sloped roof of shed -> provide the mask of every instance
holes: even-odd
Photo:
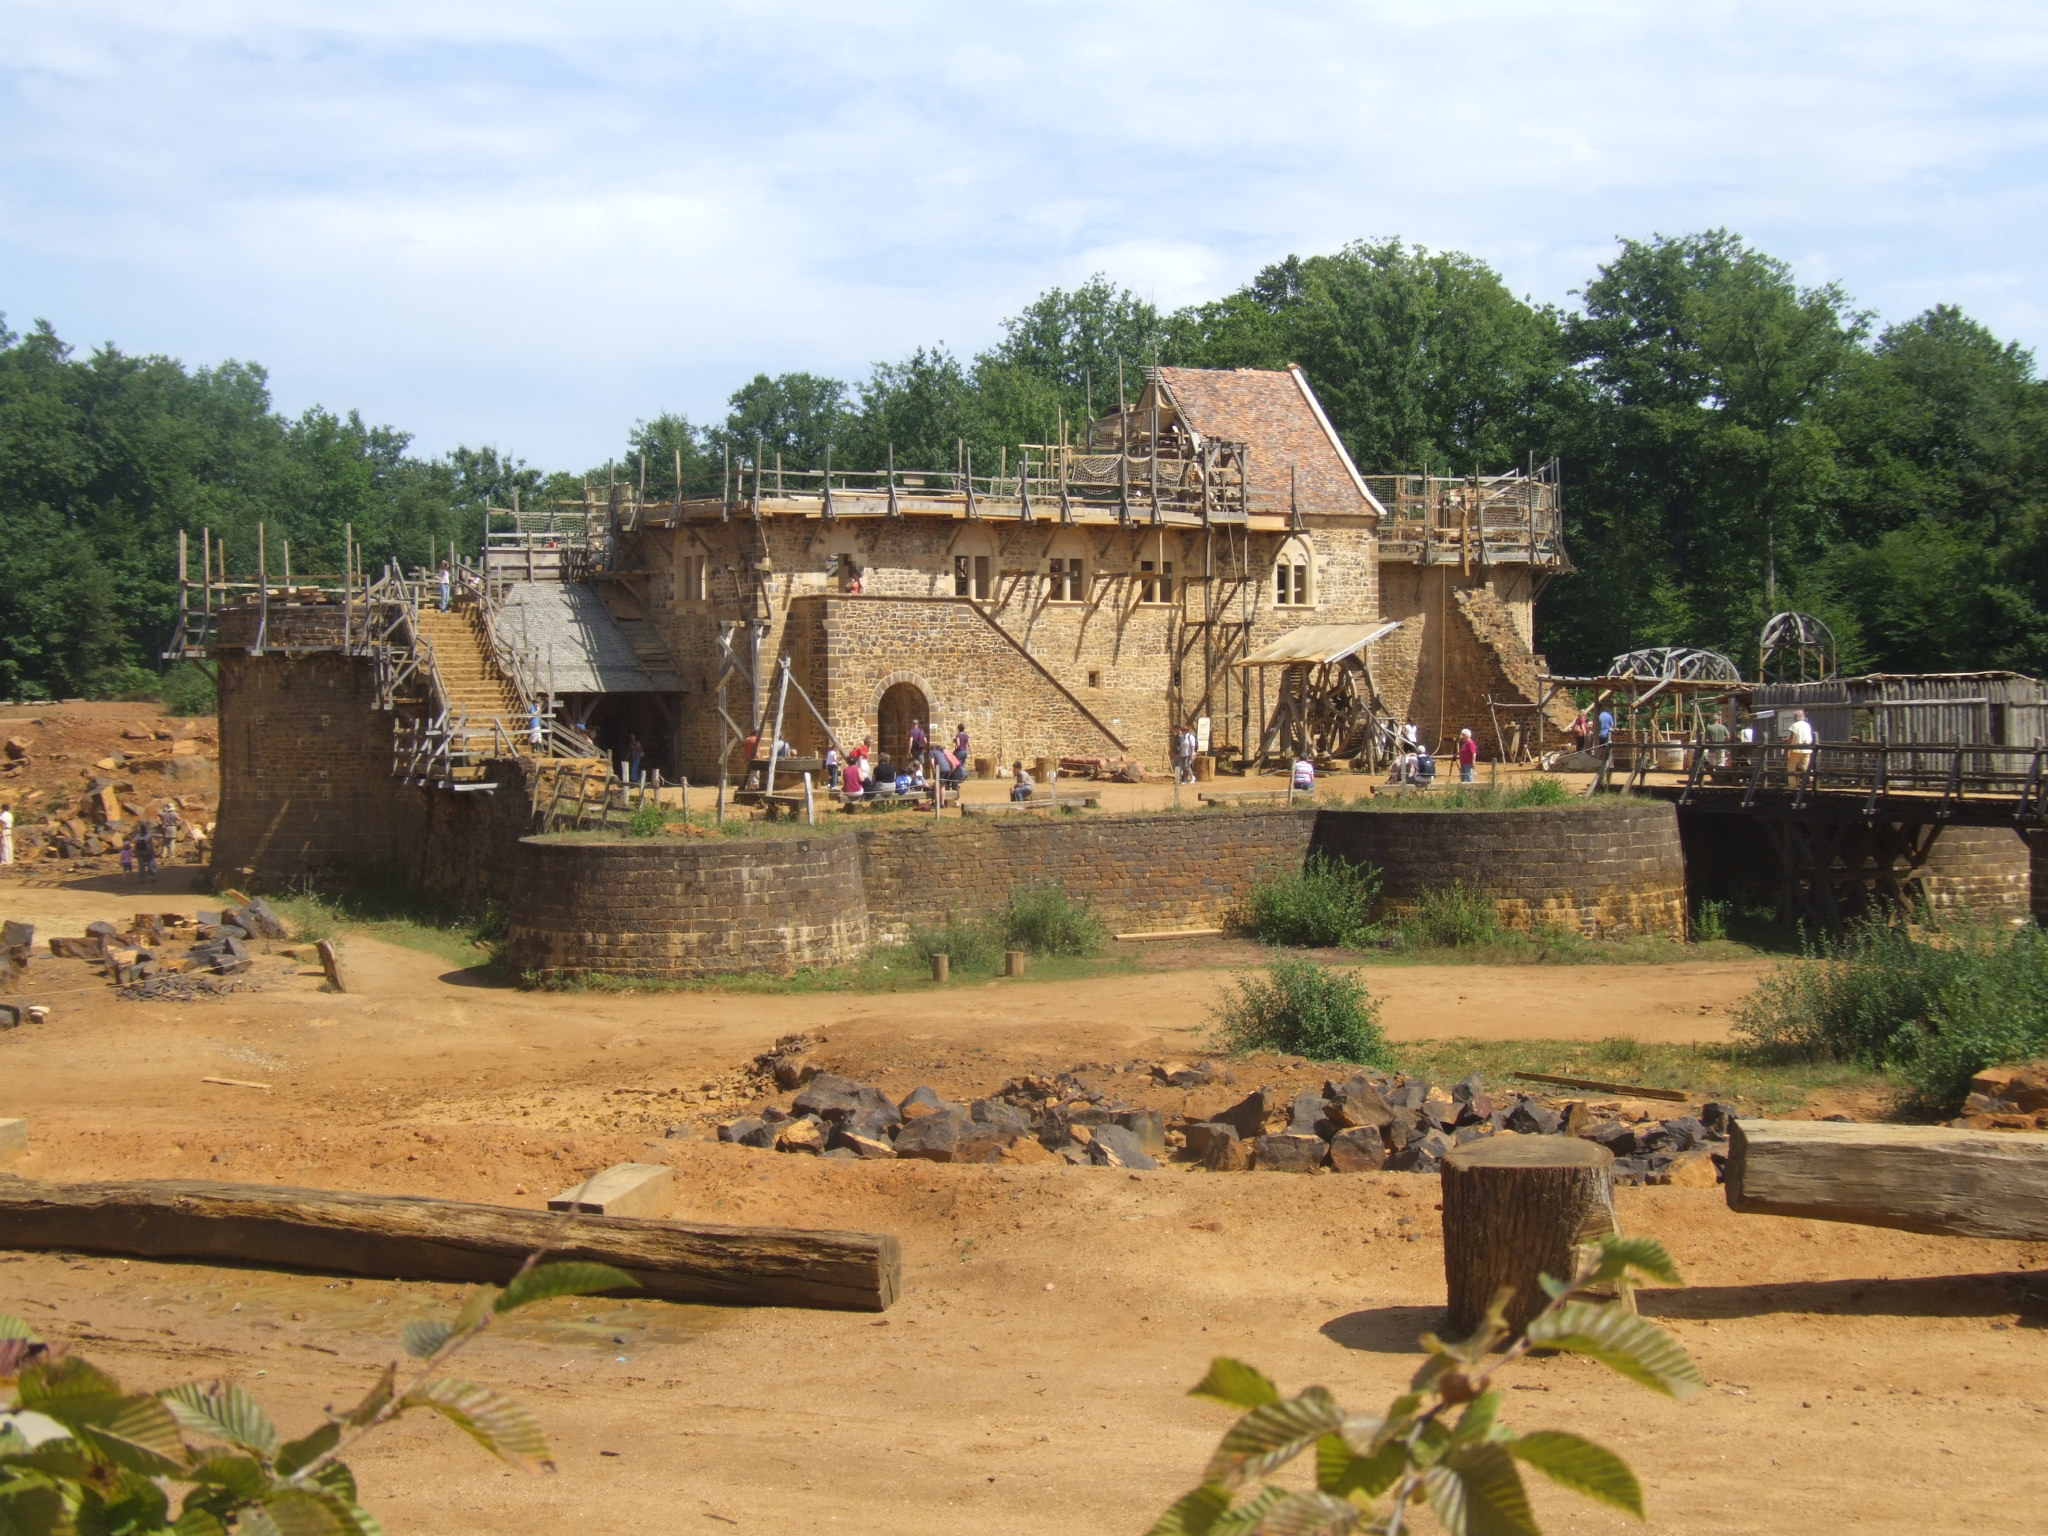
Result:
[[[678,692],[686,690],[685,682],[668,668],[648,669],[593,587],[581,583],[537,581],[512,584],[506,591],[500,617],[501,632],[512,646],[531,656],[537,676],[559,694]]]

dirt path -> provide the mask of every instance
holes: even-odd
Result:
[[[0,1034],[0,1115],[28,1115],[35,1145],[16,1171],[36,1177],[197,1176],[442,1195],[532,1206],[589,1171],[628,1157],[675,1164],[686,1217],[896,1232],[906,1247],[906,1297],[886,1317],[707,1309],[614,1301],[554,1304],[484,1343],[464,1369],[529,1401],[554,1437],[562,1472],[547,1480],[510,1476],[444,1426],[403,1427],[358,1460],[365,1499],[391,1530],[510,1536],[559,1528],[1137,1531],[1192,1480],[1229,1415],[1184,1395],[1215,1352],[1243,1354],[1294,1387],[1321,1380],[1360,1408],[1382,1403],[1413,1368],[1412,1343],[1443,1301],[1434,1180],[1398,1175],[1301,1177],[823,1162],[662,1135],[666,1123],[701,1121],[700,1087],[790,1030],[825,1030],[825,1061],[894,1062],[955,1091],[1031,1067],[1187,1052],[1218,972],[1161,973],[879,997],[683,994],[559,996],[480,988],[430,955],[354,940],[355,995],[327,996],[308,973],[279,990],[176,1005],[117,1002],[82,970],[44,1025]],[[2048,1482],[2037,1451],[2048,1422],[2048,1341],[2026,1299],[2048,1246],[1981,1243],[1729,1215],[1714,1190],[1622,1190],[1623,1225],[1670,1243],[1695,1288],[1645,1300],[1703,1361],[1713,1385],[1690,1405],[1672,1404],[1570,1360],[1535,1362],[1516,1375],[1510,1422],[1582,1428],[1629,1456],[1650,1490],[1653,1529],[2031,1532]],[[409,1317],[451,1309],[452,1288],[171,1264],[0,1253],[0,1310],[17,1311],[141,1383],[229,1373],[297,1423],[362,1388]],[[1559,1035],[1718,1039],[1754,965],[1558,968],[1376,967],[1368,975],[1396,1035]],[[0,907],[64,926],[145,907],[191,910],[200,899],[3,885]],[[1554,1531],[1638,1529],[1591,1506],[1540,1494]],[[207,1074],[272,1083],[268,1090],[203,1086]]]

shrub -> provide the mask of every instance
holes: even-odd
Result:
[[[1696,906],[1692,915],[1691,936],[1695,942],[1717,942],[1727,938],[1730,903],[1718,900],[1701,900]]]
[[[1300,870],[1274,871],[1255,882],[1232,916],[1231,925],[1267,944],[1318,947],[1356,946],[1371,941],[1376,931],[1370,917],[1379,897],[1378,871],[1360,868],[1320,852],[1312,852]]]
[[[203,716],[217,713],[218,701],[215,679],[205,668],[195,662],[185,662],[175,667],[162,678],[157,692],[166,713],[176,716]]]
[[[909,951],[927,963],[934,954],[945,954],[957,970],[993,970],[999,964],[1004,946],[1004,933],[998,925],[984,918],[964,917],[957,913],[949,913],[945,925],[938,927],[913,926],[906,945]]]
[[[1248,974],[1234,978],[1234,992],[1225,992],[1213,1013],[1222,1047],[1235,1054],[1262,1049],[1324,1061],[1386,1066],[1392,1063],[1378,1018],[1377,1004],[1356,976],[1300,957],[1278,957],[1268,965],[1264,979]]]
[[[1464,881],[1423,891],[1413,912],[1401,922],[1401,937],[1405,943],[1428,947],[1460,947],[1484,944],[1497,940],[1501,934],[1497,905],[1491,893]]]
[[[1018,887],[1001,919],[1003,936],[1009,946],[1043,956],[1060,955],[1084,956],[1094,954],[1106,939],[1106,930],[1088,902],[1075,900],[1064,888],[1052,882]]]
[[[1896,1072],[1927,1108],[1950,1108],[1964,1096],[1970,1076],[1988,1065],[2037,1057],[2048,1051],[2048,935],[2033,927],[2008,931],[1963,930],[1917,935],[1901,927],[1872,922],[1764,979],[1736,1010],[1736,1031],[1764,1054],[1852,1062]]]
[[[659,834],[666,823],[667,818],[662,808],[656,804],[643,804],[631,812],[626,828],[631,836],[650,837]]]
[[[1561,778],[1546,774],[1536,776],[1508,793],[1503,802],[1509,808],[1556,806],[1566,804],[1573,796]]]

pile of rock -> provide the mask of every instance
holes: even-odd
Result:
[[[1549,1103],[1533,1095],[1493,1096],[1477,1073],[1444,1090],[1424,1080],[1370,1072],[1290,1095],[1261,1087],[1221,1110],[1169,1124],[1162,1111],[1122,1103],[1072,1073],[1013,1077],[989,1096],[960,1104],[922,1085],[898,1101],[881,1090],[771,1052],[764,1074],[797,1093],[788,1107],[772,1105],[721,1124],[718,1139],[752,1147],[851,1159],[916,1158],[940,1162],[1066,1163],[1081,1166],[1150,1169],[1172,1160],[1217,1170],[1435,1172],[1452,1147],[1495,1134],[1579,1135],[1613,1150],[1620,1183],[1716,1183],[1733,1107],[1709,1102],[1698,1112],[1659,1120],[1623,1118],[1621,1104]],[[1190,1089],[1213,1083],[1221,1074],[1208,1064],[1154,1068],[1152,1078],[1161,1085]]]
[[[256,959],[251,947],[256,941],[285,939],[287,926],[270,905],[259,899],[216,912],[200,912],[195,919],[178,913],[138,913],[126,930],[105,920],[90,923],[82,936],[51,936],[46,942],[53,957],[81,960],[100,967],[114,984],[125,988],[163,975],[205,972],[221,977],[249,972]],[[7,934],[27,933],[21,944],[5,951],[11,957],[18,955],[16,975],[27,966],[27,951],[33,943],[33,929],[24,924],[8,924]],[[173,995],[160,988],[144,995]]]
[[[2048,1061],[2029,1064],[1989,1067],[1972,1077],[1971,1090],[1963,1103],[1963,1114],[1951,1123],[1958,1128],[2023,1130],[2048,1129]]]
[[[1186,1146],[1207,1167],[1221,1172],[1248,1168],[1307,1173],[1323,1166],[1342,1172],[1377,1170],[1435,1173],[1451,1148],[1495,1134],[1574,1135],[1598,1142],[1614,1153],[1618,1183],[1715,1183],[1721,1159],[1709,1149],[1726,1141],[1733,1106],[1708,1102],[1698,1114],[1632,1122],[1621,1118],[1621,1104],[1553,1103],[1528,1094],[1494,1096],[1477,1072],[1446,1089],[1425,1080],[1368,1071],[1288,1096],[1260,1088],[1229,1107],[1183,1129]]]

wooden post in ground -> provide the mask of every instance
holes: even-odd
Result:
[[[815,804],[812,774],[806,770],[802,775],[806,820],[809,825],[816,826]]]
[[[1502,1134],[1458,1146],[1445,1157],[1441,1171],[1445,1268],[1449,1309],[1447,1336],[1460,1339],[1478,1326],[1500,1287],[1515,1292],[1505,1314],[1509,1326],[1517,1335],[1549,1301],[1538,1281],[1543,1273],[1562,1280],[1574,1271],[1578,1246],[1617,1231],[1613,1200],[1613,1156],[1606,1148],[1575,1136]]]
[[[346,993],[347,989],[334,944],[329,940],[323,939],[316,942],[315,947],[325,976],[328,989],[336,993]]]
[[[1004,973],[1006,977],[1020,977],[1025,973],[1026,961],[1025,952],[1018,950],[1006,950]]]
[[[935,953],[930,957],[933,982],[944,983],[949,980],[950,964],[950,956],[945,953]]]

